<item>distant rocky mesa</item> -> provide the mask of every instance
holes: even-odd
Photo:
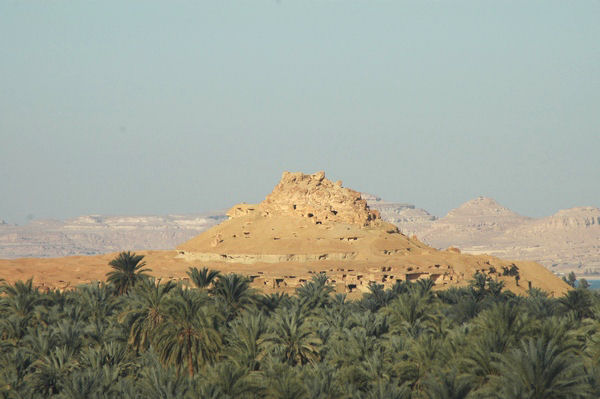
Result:
[[[107,216],[95,215],[83,216],[64,221],[54,220],[35,220],[23,226],[7,224],[0,224],[0,259],[9,259],[25,257],[54,257],[76,255],[92,255],[127,249],[169,249],[194,236],[225,219],[224,212],[212,212],[211,213],[180,215],[154,216]]]
[[[342,182],[338,181],[334,183],[325,178],[325,173],[321,171],[313,174],[309,174],[284,172],[280,181],[271,193],[258,205],[239,204],[235,206],[226,214],[230,217],[240,217],[256,210],[266,216],[281,214],[294,215],[310,219],[316,224],[321,224],[325,222],[332,222],[358,224],[362,226],[368,226],[381,221],[379,213],[368,208],[366,200],[362,199],[359,192],[342,187]]]
[[[366,200],[369,207],[373,210],[379,212],[382,220],[389,222],[399,227],[402,233],[409,236],[417,235],[425,229],[429,227],[433,221],[437,220],[437,217],[420,208],[416,208],[413,204],[394,202],[387,202],[376,196],[368,193],[362,192],[361,197]]]
[[[383,218],[397,225],[403,233],[416,235],[424,242],[436,248],[459,247],[464,252],[474,254],[486,253],[506,259],[521,259],[537,261],[556,272],[565,273],[573,270],[579,275],[600,273],[600,209],[593,207],[580,207],[562,210],[548,217],[536,219],[520,215],[501,205],[491,198],[478,197],[452,210],[442,218],[433,218],[421,209],[413,219],[397,217],[408,209],[404,206],[397,206],[393,209],[384,211],[387,203],[377,199],[369,201],[370,206],[380,210]]]

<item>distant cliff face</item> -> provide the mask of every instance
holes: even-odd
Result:
[[[362,198],[366,200],[369,207],[374,210],[378,211],[382,219],[386,221],[394,224],[399,227],[400,231],[407,236],[412,236],[430,227],[433,221],[437,219],[434,215],[429,214],[425,209],[416,208],[413,204],[389,202],[384,201],[380,198],[368,193],[362,193]]]
[[[549,231],[556,230],[558,231],[569,230],[591,229],[589,231],[600,228],[600,209],[593,207],[578,207],[570,209],[562,210],[549,217],[538,220],[528,228],[533,231],[537,229],[538,230]]]
[[[216,212],[207,214],[155,216],[107,216],[95,215],[83,216],[64,221],[52,220],[35,220],[24,226],[0,225],[0,258],[8,259],[22,257],[50,257],[99,254],[126,249],[138,250],[149,249],[169,249],[194,236],[225,219],[224,212]]]
[[[441,218],[409,220],[397,218],[393,212],[380,211],[383,219],[396,224],[401,231],[414,233],[424,242],[437,248],[458,247],[464,252],[476,254],[487,253],[507,259],[520,259],[535,260],[556,271],[564,272],[573,270],[580,274],[587,272],[600,273],[600,209],[593,207],[581,207],[562,210],[551,216],[539,219],[534,219],[520,215],[501,205],[491,198],[479,197],[460,206]],[[409,208],[404,205],[396,207],[396,215]]]

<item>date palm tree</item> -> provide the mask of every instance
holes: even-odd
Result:
[[[100,370],[93,371],[89,371],[76,373],[67,378],[63,385],[61,396],[76,399],[83,399],[101,397],[101,389],[99,381],[103,380],[103,372]]]
[[[71,349],[64,347],[57,347],[48,355],[43,356],[32,364],[32,372],[28,376],[28,385],[33,393],[41,393],[47,397],[56,394],[60,392],[63,384],[68,376],[75,370],[76,366],[74,359],[74,354]]]
[[[365,293],[361,301],[361,305],[372,312],[376,312],[383,307],[387,306],[392,300],[396,298],[398,294],[393,290],[389,289],[385,291],[383,284],[371,283],[368,287],[369,292]]]
[[[555,312],[557,307],[557,303],[553,300],[549,298],[547,293],[537,288],[533,288],[528,290],[528,295],[524,301],[524,305],[526,308],[528,314],[535,318],[539,319],[552,316]]]
[[[103,282],[94,282],[87,285],[82,286],[78,288],[78,301],[82,306],[87,318],[93,321],[99,320],[100,321],[105,320],[117,311],[121,301],[114,296],[115,292],[115,288],[111,285]]]
[[[340,399],[347,398],[347,396],[342,388],[335,368],[322,363],[314,366],[305,368],[303,371],[302,379],[309,398],[328,399]]]
[[[560,309],[565,313],[569,312],[573,312],[577,319],[580,320],[586,317],[590,317],[594,314],[591,309],[593,304],[591,300],[592,296],[589,290],[579,288],[580,289],[569,290],[566,295],[562,297],[558,300]]]
[[[473,387],[468,378],[457,375],[456,370],[445,372],[441,372],[435,376],[433,375],[426,379],[424,386],[424,391],[426,399],[462,399],[467,397]]]
[[[149,278],[138,285],[133,292],[132,299],[127,309],[120,315],[119,319],[129,326],[129,336],[128,343],[137,351],[145,351],[150,345],[155,332],[168,315],[167,305],[168,305],[169,292],[176,286],[172,281],[165,283]]]
[[[286,306],[290,304],[290,296],[286,293],[277,292],[273,293],[259,296],[257,300],[257,306],[261,311],[267,315],[269,315],[273,312],[279,307]]]
[[[216,270],[209,269],[205,267],[201,269],[194,267],[190,267],[188,271],[186,272],[192,282],[197,288],[202,289],[207,289],[220,275],[220,271]]]
[[[63,319],[55,325],[51,327],[53,338],[56,342],[57,345],[65,348],[77,353],[83,344],[83,337],[84,323],[67,319]]]
[[[135,356],[128,348],[125,343],[109,342],[104,342],[100,347],[88,347],[81,350],[78,361],[79,367],[91,370],[103,370],[104,374],[104,379],[113,375],[117,376],[126,374],[133,369]],[[114,382],[109,379],[108,384],[102,384],[108,386]]]
[[[276,312],[273,317],[273,323],[271,327],[271,333],[267,339],[273,346],[274,351],[280,355],[289,365],[304,364],[317,360],[319,352],[320,340],[315,333],[314,327],[309,324],[308,319],[303,313],[302,307],[298,306],[293,309],[282,309]]]
[[[231,273],[233,274],[221,275],[215,282],[211,292],[216,298],[225,308],[226,315],[227,320],[232,320],[241,310],[245,309],[250,305],[256,302],[258,297],[255,289],[249,287],[250,282],[249,278],[239,274]]]
[[[29,325],[29,319],[18,315],[7,315],[9,316],[0,319],[0,342],[4,344],[15,344],[17,343],[26,336]]]
[[[527,335],[531,329],[533,324],[532,320],[528,318],[522,307],[517,304],[506,301],[494,305],[490,308],[480,313],[473,323],[473,327],[489,345],[488,350],[492,352],[502,353],[511,346],[516,345],[519,341],[520,337]]]
[[[179,373],[174,368],[168,367],[161,367],[160,363],[152,362],[153,359],[148,359],[147,364],[141,370],[139,381],[135,384],[139,386],[144,396],[136,395],[136,397],[161,398],[169,399],[184,398],[190,389],[189,380]]]
[[[141,260],[145,257],[144,256],[126,251],[127,252],[122,252],[114,259],[109,262],[109,264],[114,270],[108,273],[107,274],[107,281],[115,286],[118,294],[121,295],[125,294],[141,280],[149,276],[147,273],[151,271],[151,269],[143,269],[146,263]]]
[[[29,318],[33,315],[32,313],[36,306],[42,303],[43,297],[40,293],[38,288],[33,286],[33,279],[30,279],[24,282],[22,281],[17,281],[12,285],[6,282],[2,282],[0,285],[0,308],[0,314],[4,313],[13,314],[23,317]]]
[[[218,397],[227,398],[233,398],[247,399],[259,397],[262,390],[258,383],[258,375],[249,370],[245,367],[230,361],[224,361],[212,368],[206,377],[210,384],[214,386],[214,390],[218,393]]]
[[[167,310],[170,317],[158,326],[155,340],[156,348],[162,362],[167,365],[171,365],[179,369],[187,367],[188,374],[192,377],[199,367],[214,360],[220,348],[222,339],[217,330],[218,315],[213,306],[205,306],[205,299],[194,290],[178,290],[168,305]]]
[[[265,388],[264,397],[267,399],[278,399],[282,398],[289,399],[302,399],[306,398],[306,390],[295,368],[285,363],[281,363],[273,359],[266,369],[263,375],[264,377],[263,384]]]
[[[263,313],[253,314],[249,312],[245,312],[231,323],[231,328],[229,336],[227,337],[226,350],[227,357],[237,364],[252,370],[258,370],[262,359],[267,355],[266,340],[267,329],[266,318]]]
[[[335,291],[332,285],[328,283],[328,276],[324,273],[320,273],[313,276],[311,280],[302,285],[296,289],[296,293],[300,301],[300,303],[308,309],[314,309],[326,306],[330,301],[330,295]]]
[[[500,375],[498,383],[500,397],[509,399],[525,397],[535,399],[551,398],[555,399],[568,398],[588,398],[589,386],[586,382],[581,362],[571,351],[563,350],[553,341],[542,338],[530,339],[522,341],[520,347],[512,350],[500,358],[498,368]]]
[[[391,331],[405,333],[414,336],[416,336],[425,331],[433,329],[435,319],[439,316],[436,306],[433,305],[430,295],[426,292],[423,297],[418,289],[411,289],[410,293],[401,294],[386,307],[382,309],[383,313],[389,316]]]
[[[38,356],[33,356],[23,350],[17,349],[0,357],[0,397],[4,398],[21,397],[28,397],[24,394],[28,389],[26,378],[31,370],[32,365]]]

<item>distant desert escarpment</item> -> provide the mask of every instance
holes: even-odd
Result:
[[[139,250],[151,250],[170,249],[226,219],[224,210],[208,213],[158,216],[154,215],[144,216],[118,216],[88,215],[62,221],[58,220],[34,220],[23,226],[0,223],[0,259],[31,257],[54,257],[103,254],[121,250],[125,248],[133,248]]]
[[[495,256],[466,254],[454,248],[439,250],[401,232],[398,226],[382,219],[379,211],[372,208],[359,192],[343,187],[341,182],[328,181],[323,172],[313,174],[291,173],[285,172],[273,191],[259,204],[238,204],[227,212],[228,219],[177,246],[176,250],[164,251],[140,251],[155,275],[164,279],[185,280],[188,266],[206,266],[226,273],[233,272],[245,274],[251,278],[254,286],[265,291],[291,291],[317,273],[327,273],[337,292],[355,295],[367,291],[370,284],[377,283],[389,286],[399,281],[415,281],[430,278],[438,289],[466,285],[476,272],[484,273],[492,278],[504,281],[506,287],[516,292],[523,292],[532,287],[543,289],[553,295],[563,295],[569,287],[560,279],[538,263],[499,259]],[[0,261],[0,277],[10,280],[34,276],[38,284],[61,288],[103,278],[109,270],[107,263],[116,253],[106,255],[37,259],[17,259]],[[501,272],[516,266],[519,271],[519,279]]]
[[[383,220],[394,224],[407,236],[415,235],[423,242],[435,248],[442,249],[452,246],[460,248],[463,253],[478,254],[487,253],[501,258],[531,260],[542,264],[557,274],[573,271],[580,277],[600,274],[600,209],[593,207],[580,207],[558,211],[555,215],[537,219],[520,215],[501,205],[491,198],[478,197],[450,211],[446,216],[439,218],[409,203],[389,202],[371,194],[360,193],[372,210],[377,210]],[[226,219],[225,210],[207,213],[159,216],[115,216],[89,215],[63,221],[55,220],[34,220],[23,226],[12,225],[0,220],[0,259],[10,259],[26,257],[59,257],[64,256],[104,254],[124,249],[149,250],[171,249]]]
[[[391,204],[372,196],[368,200],[371,208],[380,210],[383,218],[396,224],[404,234],[416,235],[424,242],[436,248],[456,246],[464,253],[478,254],[485,253],[504,258],[531,260],[538,262],[557,273],[567,273],[573,270],[579,276],[600,274],[600,209],[595,207],[580,207],[562,210],[548,217],[536,219],[520,215],[501,205],[491,198],[481,197],[472,200],[451,211],[444,217],[438,219],[423,210],[401,204]]]

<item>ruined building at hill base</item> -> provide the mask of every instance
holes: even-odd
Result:
[[[465,285],[477,271],[484,273],[492,278],[504,281],[506,287],[516,292],[523,292],[533,287],[542,289],[553,295],[562,295],[569,287],[544,267],[534,262],[516,262],[503,260],[486,255],[466,255],[455,249],[437,250],[402,234],[395,225],[383,221],[377,211],[371,210],[359,192],[343,187],[341,182],[332,182],[325,178],[324,171],[309,175],[285,172],[280,182],[264,201],[257,205],[241,204],[234,206],[227,214],[229,219],[177,247],[177,259],[188,263],[206,266],[226,272],[240,272],[251,276],[254,286],[267,290],[291,291],[316,273],[326,272],[339,293],[364,293],[372,283],[389,286],[398,281],[413,281],[426,278],[432,279],[438,288]],[[519,271],[518,277],[508,275],[504,272],[515,265]]]

